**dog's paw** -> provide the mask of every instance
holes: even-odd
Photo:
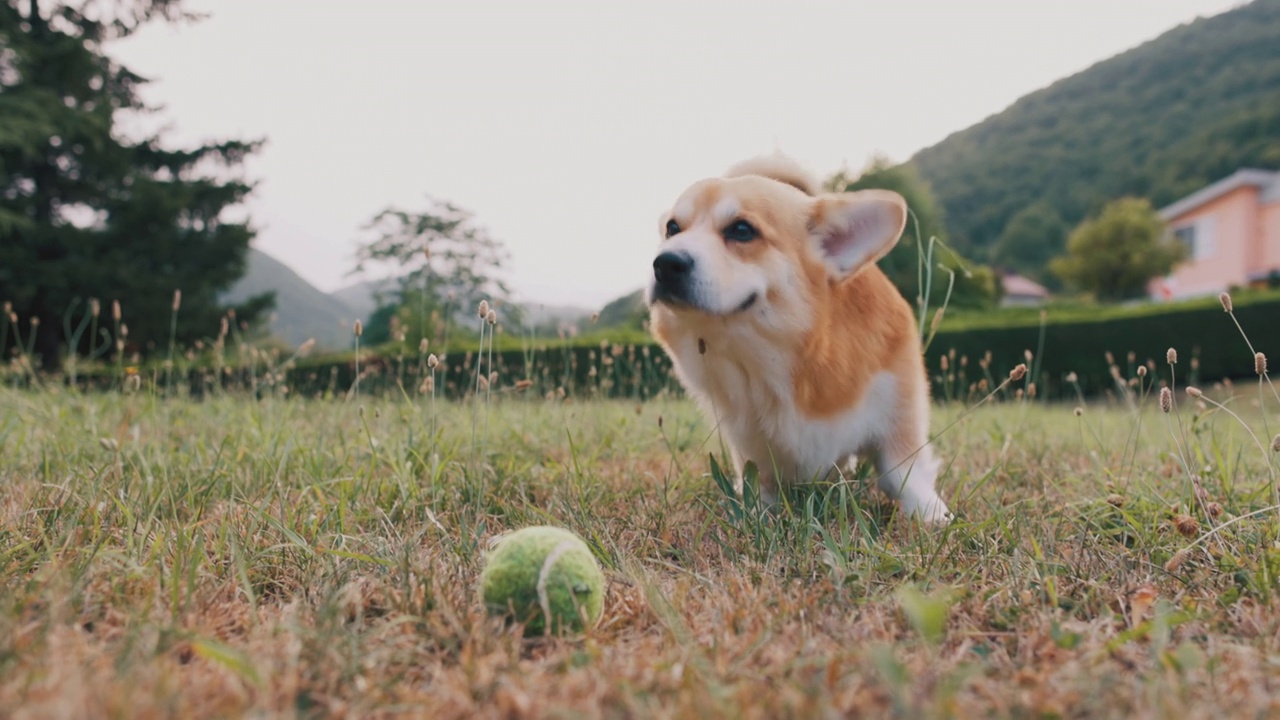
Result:
[[[954,520],[954,516],[945,503],[938,495],[934,494],[930,497],[918,498],[911,498],[905,497],[901,498],[901,508],[909,517],[927,524],[936,525],[945,525]]]

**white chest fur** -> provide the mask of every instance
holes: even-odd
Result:
[[[760,353],[758,341],[752,351],[743,343],[736,343],[732,333],[719,336],[717,345],[700,354],[696,338],[678,342],[672,353],[681,380],[717,424],[733,452],[738,466],[753,460],[764,475],[778,480],[805,482],[818,479],[843,466],[849,457],[878,444],[891,425],[891,416],[898,404],[898,381],[891,372],[877,372],[850,408],[829,417],[812,418],[795,406],[792,380],[794,370],[792,359]]]

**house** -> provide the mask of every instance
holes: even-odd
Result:
[[[1006,273],[1001,276],[1002,293],[1001,306],[1034,306],[1043,304],[1047,301],[1049,294],[1046,288],[1030,279],[1015,273]]]
[[[1169,276],[1151,282],[1152,297],[1166,299],[1219,293],[1233,286],[1263,286],[1280,279],[1280,172],[1255,169],[1242,169],[1157,211],[1166,223],[1172,236],[1189,247],[1188,259],[1177,266]]]

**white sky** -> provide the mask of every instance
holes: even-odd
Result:
[[[900,160],[1010,105],[1015,99],[1199,16],[1215,14],[1240,4],[1237,0],[1092,0],[832,2],[432,2],[417,0],[195,0],[190,7],[212,13],[199,25],[151,26],[108,51],[153,82],[144,97],[164,106],[170,145],[220,138],[267,136],[268,144],[247,168],[260,184],[248,207],[260,233],[254,243],[327,292],[356,281],[349,272],[360,225],[389,203],[419,209],[427,193],[469,208],[513,253],[507,275],[521,300],[596,306],[643,285],[657,241],[657,217],[689,183],[751,155],[782,149],[824,176],[846,164],[855,171],[876,151]]]

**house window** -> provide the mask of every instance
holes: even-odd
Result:
[[[1194,224],[1173,229],[1173,235],[1176,241],[1188,248],[1188,258],[1194,258],[1195,254],[1195,250],[1196,228]]]
[[[1172,232],[1174,239],[1187,247],[1189,260],[1198,261],[1210,258],[1213,254],[1214,249],[1213,226],[1213,218],[1199,218],[1193,223],[1174,228]]]

